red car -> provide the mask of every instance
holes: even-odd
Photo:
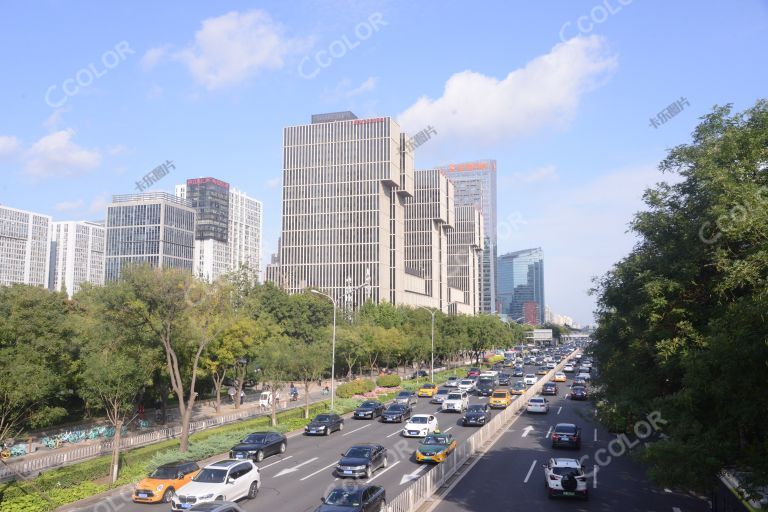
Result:
[[[477,377],[479,376],[481,372],[479,368],[470,368],[468,372],[467,371],[467,376],[468,378]]]

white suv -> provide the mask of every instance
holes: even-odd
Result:
[[[550,498],[558,496],[577,496],[588,500],[588,493],[587,478],[578,459],[558,458],[551,458],[548,463],[543,465],[544,469],[546,487]]]
[[[192,508],[195,504],[217,500],[234,501],[246,497],[250,499],[255,498],[260,486],[260,476],[258,467],[251,461],[233,460],[222,460],[205,467],[186,485],[173,497],[170,508],[174,511],[184,511]]]
[[[469,378],[460,380],[457,388],[461,391],[468,393],[475,389],[476,383],[475,379]]]
[[[444,399],[441,405],[441,410],[444,412],[452,411],[462,413],[468,408],[468,395],[466,392],[458,391],[454,391],[449,393],[446,399]]]
[[[524,384],[528,385],[528,386],[536,384],[537,380],[538,380],[535,374],[526,374],[523,380]]]

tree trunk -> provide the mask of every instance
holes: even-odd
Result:
[[[111,470],[111,483],[115,483],[117,481],[119,470],[120,453],[121,435],[121,431],[123,424],[123,420],[118,420],[114,423],[115,429],[115,434],[113,440]]]
[[[182,415],[182,429],[180,437],[180,442],[179,451],[184,452],[188,451],[189,446],[190,424],[191,413],[192,411],[191,402],[190,406],[186,408]]]
[[[221,398],[220,394],[222,386],[223,380],[223,375],[221,379],[219,379],[214,375],[213,382],[214,380],[215,400],[215,409],[216,413],[221,413]]]

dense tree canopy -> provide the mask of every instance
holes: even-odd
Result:
[[[676,175],[671,184],[660,184],[645,193],[646,211],[637,214],[631,228],[640,239],[633,251],[597,283],[598,319],[595,354],[600,363],[602,391],[620,416],[631,422],[653,411],[660,411],[669,442],[655,443],[643,454],[652,464],[652,475],[663,484],[708,489],[715,474],[726,467],[751,473],[751,483],[768,483],[768,438],[765,434],[765,415],[768,410],[768,395],[764,391],[768,378],[768,103],[763,101],[743,113],[732,113],[730,106],[717,108],[696,127],[691,143],[673,148],[659,167],[663,172]]]

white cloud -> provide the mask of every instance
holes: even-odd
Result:
[[[359,95],[365,93],[370,92],[374,90],[377,84],[377,78],[372,76],[371,76],[362,83],[357,87],[353,89],[348,91],[346,94],[347,97],[351,97]]]
[[[57,203],[56,202],[55,209],[62,212],[78,210],[82,208],[85,202],[81,199],[74,201],[65,201]]]
[[[144,71],[148,71],[154,68],[158,64],[162,61],[166,59],[168,55],[168,45],[159,47],[152,48],[145,53],[141,60],[141,66]]]
[[[4,136],[0,135],[0,157],[9,156],[17,152],[21,145],[19,139],[13,136]]]
[[[265,10],[250,10],[243,12],[232,11],[224,15],[203,20],[202,26],[195,34],[195,42],[180,51],[172,53],[170,57],[185,64],[195,79],[210,90],[233,85],[243,81],[264,69],[278,69],[283,67],[286,57],[306,50],[309,45],[307,41],[296,38],[285,37],[283,27],[273,20]],[[150,49],[145,55],[142,62],[145,67],[150,68],[163,59],[167,52],[163,47]]]
[[[71,175],[97,167],[101,161],[101,154],[96,150],[85,149],[72,142],[72,138],[75,132],[71,129],[54,132],[40,139],[25,152],[25,174],[35,177],[58,176],[64,176]]]
[[[570,121],[583,95],[600,86],[617,66],[617,57],[608,54],[606,40],[598,36],[580,37],[556,45],[549,53],[535,58],[522,68],[514,70],[501,80],[468,70],[454,74],[445,84],[443,95],[436,99],[422,97],[397,117],[406,131],[416,131],[431,124],[440,132],[440,141],[461,139],[489,143],[520,137],[546,127],[565,125]]]
[[[109,156],[118,156],[127,153],[129,150],[125,145],[119,144],[106,149]]]

